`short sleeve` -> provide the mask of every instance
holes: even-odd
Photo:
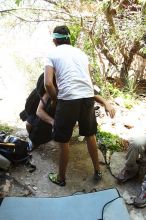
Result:
[[[53,65],[52,58],[48,56],[49,57],[45,57],[44,62],[44,66],[49,66],[53,67]]]

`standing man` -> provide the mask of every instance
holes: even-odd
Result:
[[[90,76],[88,59],[85,53],[79,49],[71,46],[70,39],[70,32],[67,26],[57,26],[53,32],[53,41],[56,46],[47,58],[45,66],[45,77],[44,81],[46,90],[55,104],[57,100],[54,128],[54,140],[59,142],[60,147],[59,170],[58,174],[54,173],[49,173],[49,179],[54,183],[60,186],[66,186],[65,177],[68,162],[69,152],[69,142],[72,135],[73,128],[78,120],[79,127],[79,134],[86,137],[87,145],[90,156],[91,157],[94,169],[94,177],[98,182],[101,178],[101,174],[99,166],[97,146],[96,139],[97,126],[95,114],[94,109],[94,92],[93,87]],[[53,77],[55,73],[58,90],[58,95],[53,84]]]

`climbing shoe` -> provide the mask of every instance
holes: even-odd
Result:
[[[58,180],[58,175],[55,173],[49,173],[48,178],[49,176],[49,179],[51,182],[60,186],[65,186],[66,184],[65,180],[62,181]]]
[[[94,180],[99,181],[102,179],[102,173],[100,171],[96,171],[94,174]]]

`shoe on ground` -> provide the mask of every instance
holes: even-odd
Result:
[[[59,179],[58,181],[58,175],[55,173],[49,173],[49,175],[48,176],[50,181],[55,184],[61,186],[65,186],[66,184],[65,180],[60,181]]]
[[[94,180],[99,181],[102,179],[102,173],[100,171],[96,171],[94,174]]]
[[[118,173],[117,180],[122,183],[123,183],[133,178],[137,175],[138,172],[137,171],[129,170],[125,169],[127,168],[123,168],[119,174]]]
[[[136,208],[141,208],[146,207],[146,191],[141,191],[141,193],[135,198],[134,202],[134,206],[138,207]]]

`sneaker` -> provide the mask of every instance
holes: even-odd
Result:
[[[118,173],[117,180],[122,183],[123,183],[133,178],[137,175],[137,171],[129,170],[128,170],[125,168],[123,168],[119,174]]]
[[[55,173],[49,173],[48,178],[49,176],[49,179],[51,182],[60,186],[65,186],[66,184],[65,180],[60,181],[59,179],[58,181],[58,175]]]
[[[100,171],[96,171],[94,174],[94,180],[99,181],[102,179],[102,173]]]
[[[141,189],[141,193],[135,198],[134,202],[134,206],[138,207],[139,208],[146,207],[146,191],[142,190]]]

